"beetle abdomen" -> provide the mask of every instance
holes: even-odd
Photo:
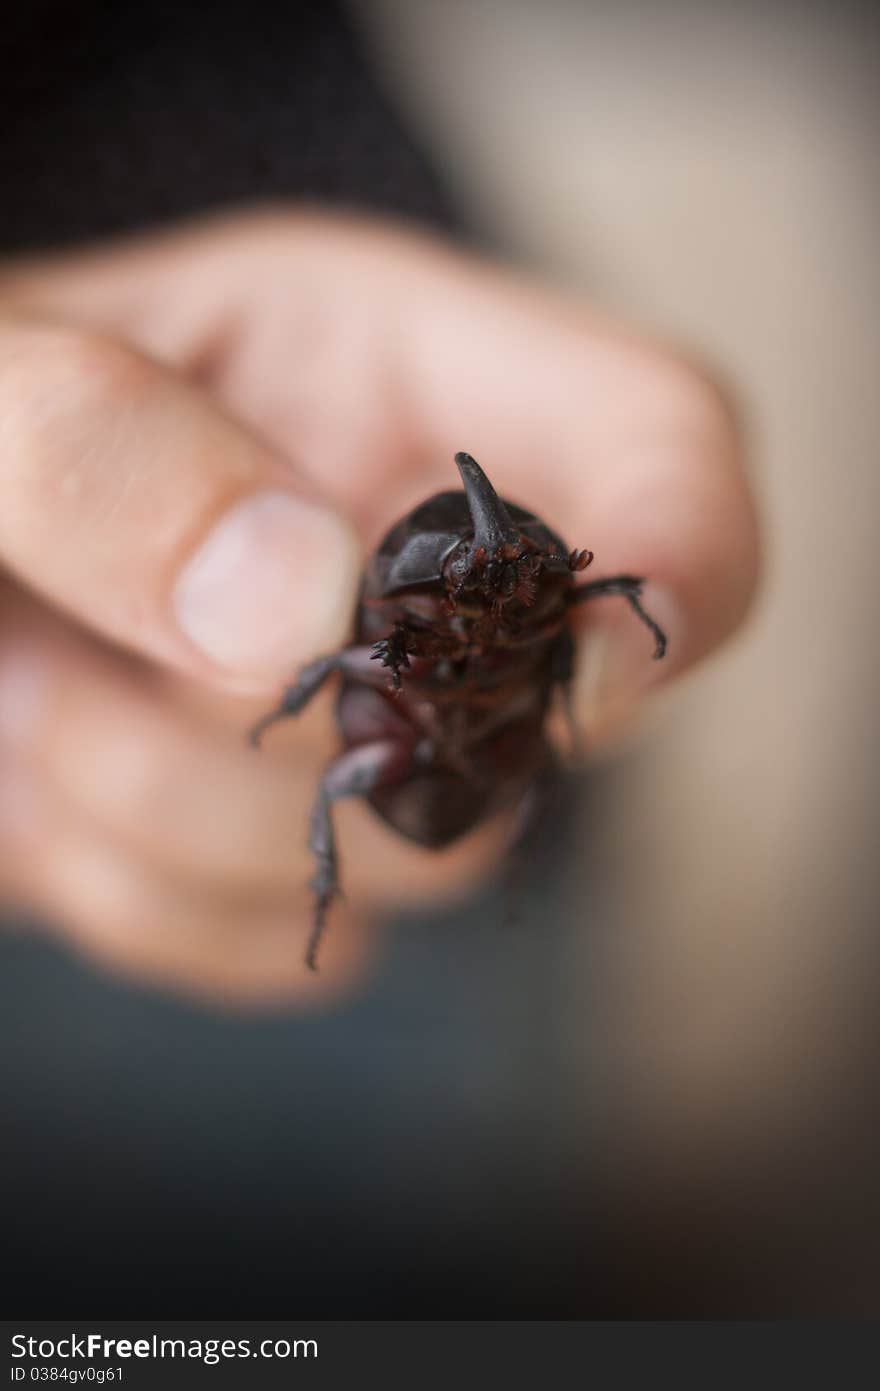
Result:
[[[431,719],[426,721],[421,701],[406,692],[398,698],[355,681],[345,681],[337,702],[337,721],[347,748],[393,737],[403,747],[420,748],[422,766],[415,766],[405,781],[374,789],[365,796],[376,812],[400,834],[426,847],[440,848],[467,834],[498,804],[504,801],[509,784],[519,784],[530,775],[533,750],[539,746],[547,695],[544,684],[537,691],[524,683],[515,695],[482,702],[471,708],[467,699],[431,706]],[[475,729],[486,731],[474,744],[462,740],[462,735]]]
[[[447,769],[429,768],[412,773],[406,781],[375,790],[367,798],[377,813],[400,834],[427,848],[441,848],[462,837],[486,817],[490,802],[489,793]]]

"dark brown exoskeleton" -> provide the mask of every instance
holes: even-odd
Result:
[[[344,796],[362,796],[400,834],[426,847],[442,847],[461,837],[498,807],[524,796],[553,758],[543,729],[554,687],[568,695],[573,665],[573,643],[568,616],[571,605],[601,595],[622,594],[655,637],[655,659],[666,652],[666,636],[640,605],[641,579],[624,574],[575,587],[575,575],[594,559],[589,550],[569,551],[561,539],[532,513],[499,498],[480,466],[465,452],[454,456],[465,489],[436,494],[391,528],[367,565],[360,594],[353,645],[308,663],[284,692],[279,705],[256,724],[250,736],[255,746],[269,724],[300,711],[334,671],[343,674],[336,715],[345,748],[322,775],[310,819],[309,846],[316,860],[314,921],[305,961],[313,969],[328,907],[338,890],[337,861],[330,804]]]

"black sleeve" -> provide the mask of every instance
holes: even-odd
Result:
[[[343,7],[329,0],[216,0],[208,7],[144,0],[20,0],[11,15],[5,14],[0,52],[0,253],[63,245],[126,232],[220,208],[290,197],[376,210],[448,226],[455,220],[440,183],[378,86]]]

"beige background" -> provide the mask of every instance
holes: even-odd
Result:
[[[797,1147],[839,1136],[841,1093],[858,1093],[868,1043],[865,982],[878,910],[875,753],[878,671],[880,448],[876,43],[857,11],[821,7],[490,0],[363,0],[357,12],[394,88],[478,224],[507,254],[545,275],[686,343],[720,367],[742,400],[766,535],[766,570],[760,604],[742,637],[661,700],[611,776],[600,772],[610,819],[584,828],[585,856],[617,866],[618,946],[606,962],[609,1052],[604,1063],[611,1098],[627,1083],[623,1130],[648,1127],[654,1161],[678,1174],[693,1154],[769,1155],[778,1136],[781,1180]]]

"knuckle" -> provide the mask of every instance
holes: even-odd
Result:
[[[650,520],[654,503],[663,528],[674,518],[676,542],[674,564],[678,587],[688,594],[689,609],[701,617],[701,630],[715,642],[740,625],[752,606],[760,585],[761,551],[760,521],[748,463],[749,430],[746,413],[734,384],[709,360],[667,343],[643,344],[639,354],[628,359],[632,369],[630,401],[639,401],[636,450],[641,461],[635,485]]]
[[[701,479],[693,478],[693,493],[700,496],[701,506],[693,513],[700,526],[693,543],[694,567],[705,577],[714,576],[711,625],[718,639],[736,630],[747,616],[758,594],[761,575],[761,528],[756,499],[746,463],[747,437],[743,407],[732,385],[719,373],[702,363],[689,361],[682,364],[686,430],[694,443],[693,456],[700,463]]]
[[[148,706],[135,713],[115,707],[112,688],[103,688],[104,710],[97,703],[97,696],[76,687],[56,706],[42,736],[43,758],[47,770],[72,805],[101,824],[127,831],[162,817],[169,795],[173,800],[177,767],[153,721]]]
[[[2,521],[7,536],[21,553],[45,544],[46,520],[55,527],[104,515],[125,492],[130,477],[129,450],[151,381],[151,365],[121,345],[96,333],[55,327],[29,326],[12,345],[0,344],[0,481],[5,489],[6,505]]]
[[[743,448],[743,407],[732,382],[708,364],[693,360],[682,365],[686,380],[685,386],[689,409],[694,419],[714,442],[718,456],[738,461]]]
[[[4,396],[10,408],[15,442],[29,454],[38,453],[57,438],[59,428],[75,432],[94,415],[105,415],[107,408],[129,398],[141,388],[149,372],[147,364],[122,345],[95,332],[55,326],[29,325],[3,353]]]
[[[742,452],[743,412],[736,390],[723,373],[705,360],[677,351],[668,358],[658,379],[658,406],[676,429],[700,440],[706,458],[738,466]]]
[[[116,737],[99,747],[92,785],[95,799],[100,800],[107,812],[117,818],[118,823],[133,829],[163,825],[169,796],[174,797],[180,764],[169,751],[163,739],[144,721],[143,729],[118,731]]]

